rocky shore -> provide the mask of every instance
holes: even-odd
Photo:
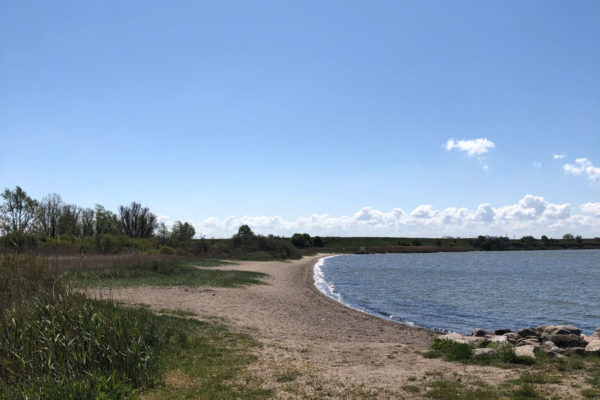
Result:
[[[541,351],[556,357],[564,357],[565,353],[588,354],[600,354],[600,328],[596,328],[591,336],[584,335],[579,328],[571,325],[547,326],[543,325],[536,328],[527,327],[516,332],[506,329],[500,329],[492,332],[481,329],[474,330],[471,335],[464,335],[453,332],[442,335],[438,339],[445,339],[460,343],[468,344],[474,347],[474,355],[485,355],[493,357],[498,354],[496,349],[500,346],[510,346],[514,348],[515,356],[536,358],[536,350]]]

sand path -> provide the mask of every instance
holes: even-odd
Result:
[[[254,382],[274,391],[276,399],[311,398],[421,398],[420,394],[408,390],[405,385],[418,386],[428,381],[444,378],[468,380],[481,380],[495,385],[515,375],[514,371],[490,367],[467,366],[422,357],[420,353],[426,350],[433,333],[427,330],[405,326],[368,315],[351,309],[328,298],[316,289],[313,282],[313,267],[322,255],[289,262],[247,262],[214,268],[264,272],[270,275],[266,284],[233,289],[223,288],[149,287],[110,290],[102,292],[101,296],[123,301],[146,304],[156,309],[177,309],[192,312],[202,319],[221,318],[236,330],[248,333],[264,345],[257,353],[258,359],[244,379]]]

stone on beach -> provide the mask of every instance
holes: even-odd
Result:
[[[556,334],[558,335],[548,336],[546,338],[551,341],[559,347],[561,348],[565,348],[586,347],[587,343],[580,335],[576,334]]]
[[[473,350],[473,354],[476,356],[485,356],[494,357],[498,355],[498,353],[495,349],[489,348],[477,348]]]
[[[540,331],[539,333],[536,329],[529,327],[519,330],[518,333],[518,335],[522,338],[539,337],[540,335]]]
[[[600,339],[593,341],[586,346],[584,350],[586,354],[587,353],[596,354],[600,354]]]
[[[515,355],[519,357],[528,357],[535,358],[535,352],[534,354],[535,347],[531,345],[522,345],[524,346],[519,346],[515,348]]]
[[[495,336],[496,335],[503,335],[513,332],[509,329],[498,329],[494,331]]]
[[[591,336],[591,337],[600,338],[600,327],[596,328]]]
[[[450,333],[440,336],[439,339],[445,339],[453,341],[458,343],[469,344],[476,342],[479,338],[471,336],[467,336],[454,332],[450,332]]]

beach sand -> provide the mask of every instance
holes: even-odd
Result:
[[[324,254],[288,262],[244,262],[214,268],[264,272],[270,275],[265,284],[232,289],[226,288],[151,287],[105,290],[97,295],[133,303],[143,303],[157,310],[174,309],[192,312],[200,319],[223,322],[237,331],[247,333],[264,345],[256,351],[257,360],[238,383],[257,385],[272,390],[276,399],[330,398],[334,399],[361,398],[419,398],[423,395],[425,382],[447,379],[468,382],[482,381],[493,386],[518,376],[519,371],[491,367],[471,366],[422,357],[422,352],[426,351],[434,332],[424,329],[411,327],[384,320],[349,308],[325,296],[315,288],[313,280],[313,266]],[[407,386],[421,386],[420,394],[410,390]]]

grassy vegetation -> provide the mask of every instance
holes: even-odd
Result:
[[[516,357],[513,346],[507,345],[488,345],[497,349],[498,357],[480,356],[474,355],[473,350],[469,344],[458,343],[445,339],[434,339],[428,352],[423,355],[432,358],[442,358],[446,360],[475,365],[487,365],[505,368],[517,368],[521,371],[519,378],[506,381],[501,388],[492,389],[488,388],[483,391],[474,390],[468,385],[454,381],[445,381],[437,387],[432,388],[426,395],[431,398],[458,399],[468,398],[481,399],[540,399],[545,398],[540,392],[540,388],[549,385],[554,385],[562,383],[564,379],[570,379],[573,374],[583,376],[585,382],[590,386],[581,389],[580,393],[587,398],[600,398],[600,355],[580,355],[573,353],[560,358],[553,357],[541,351],[536,353],[536,358],[522,357]]]
[[[237,287],[254,284],[263,284],[267,275],[262,273],[245,271],[228,271],[200,268],[196,265],[201,264],[213,266],[220,264],[216,259],[204,263],[188,262],[166,259],[141,261],[133,265],[125,266],[120,265],[94,268],[76,269],[65,271],[62,279],[72,287],[108,287],[171,286],[190,286]]]
[[[0,260],[0,399],[113,399],[136,398],[143,392],[145,398],[262,399],[270,394],[251,385],[237,386],[231,383],[253,360],[249,350],[258,345],[250,337],[231,332],[224,326],[183,318],[172,313],[168,315],[157,315],[146,309],[120,306],[110,302],[92,300],[68,291],[45,264],[34,257],[19,255],[1,255]],[[183,271],[193,267],[183,265]]]

